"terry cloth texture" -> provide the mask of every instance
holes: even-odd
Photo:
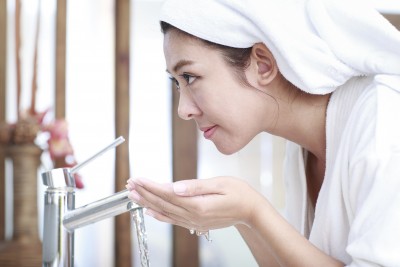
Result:
[[[400,122],[400,78],[382,75],[372,77],[354,78],[338,89],[332,94],[327,111],[327,157],[325,177],[317,201],[315,212],[308,198],[305,172],[306,152],[296,144],[288,142],[285,164],[285,177],[287,204],[286,217],[292,225],[315,245],[326,253],[352,267],[393,266],[400,266]]]
[[[350,0],[202,0],[165,0],[160,19],[186,32],[203,39],[223,45],[240,48],[250,47],[257,43],[262,42],[271,50],[284,77],[304,91],[314,94],[326,94],[331,92],[354,76],[381,74],[393,74],[400,75],[400,32],[365,1]]]

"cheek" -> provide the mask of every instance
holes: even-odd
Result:
[[[220,113],[223,108],[224,108],[225,104],[221,102],[221,99],[220,92],[219,88],[216,88],[202,84],[202,85],[197,87],[191,88],[191,95],[193,100],[196,104],[203,112],[209,116],[213,114]]]
[[[254,108],[254,89],[246,87],[230,77],[223,76],[222,78],[218,76],[219,79],[208,79],[207,82],[203,81],[197,83],[195,87],[191,88],[191,92],[192,98],[198,106],[211,122],[223,125],[228,129],[231,128],[239,128],[251,119],[254,119],[254,114],[251,114]]]

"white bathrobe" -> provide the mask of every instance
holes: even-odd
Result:
[[[305,174],[305,165],[307,153],[295,143],[288,142],[285,166],[285,180],[287,192],[287,202],[286,217],[293,226],[321,250],[351,267],[384,266],[400,266],[400,76],[377,75],[373,77],[353,78],[333,92],[327,110],[327,160],[325,178],[319,194],[315,211],[308,198]]]

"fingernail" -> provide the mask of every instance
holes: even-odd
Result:
[[[187,190],[187,186],[183,183],[181,182],[177,182],[173,184],[173,189],[175,193],[179,195],[183,195],[186,191]]]
[[[131,185],[130,184],[126,184],[125,186],[127,190],[128,189],[130,191],[133,189]]]
[[[140,198],[139,194],[135,191],[130,191],[128,195],[129,198],[136,202],[140,200]]]

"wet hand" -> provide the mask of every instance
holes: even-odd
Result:
[[[266,201],[257,191],[252,188],[245,182],[239,179],[231,177],[214,177],[216,178],[187,180],[165,184],[156,183],[147,179],[129,179],[127,187],[130,191],[129,196],[132,200],[147,209],[147,214],[161,221],[181,226],[190,229],[195,229],[201,231],[226,227],[242,223],[248,225],[257,209],[259,201]]]

